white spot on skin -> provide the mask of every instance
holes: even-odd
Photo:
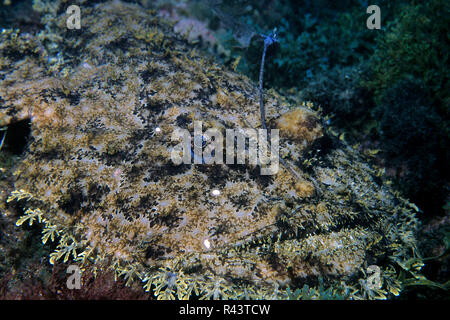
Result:
[[[112,176],[115,178],[119,178],[122,173],[122,170],[120,168],[116,168],[113,172]]]
[[[160,133],[161,132],[161,128],[157,127],[156,127],[154,131],[156,132],[154,133]]]
[[[89,63],[85,62],[83,64],[82,62],[82,67],[86,69],[90,69],[88,70],[92,69],[92,67]]]
[[[206,238],[203,242],[203,244],[206,249],[210,249],[211,245],[210,241],[207,239]]]
[[[215,190],[212,190],[211,194],[214,196],[219,196],[220,195],[220,191],[217,189],[213,189]]]

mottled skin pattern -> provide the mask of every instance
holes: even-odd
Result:
[[[215,64],[203,56],[152,14],[132,5],[117,3],[83,8],[82,31],[67,31],[63,14],[53,21],[47,38],[19,35],[23,57],[11,53],[12,40],[6,36],[0,52],[6,61],[1,68],[0,95],[3,107],[1,121],[7,123],[30,118],[32,131],[30,143],[16,174],[15,189],[25,189],[35,196],[47,220],[75,238],[79,246],[94,263],[100,261],[116,267],[132,265],[142,274],[163,267],[182,270],[199,281],[207,274],[234,284],[237,279],[249,281],[256,289],[264,284],[295,284],[311,277],[351,277],[366,263],[389,253],[393,244],[403,244],[393,231],[387,232],[388,226],[407,215],[407,203],[396,196],[354,150],[326,131],[319,116],[306,106],[292,106],[273,91],[265,92],[266,126],[280,129],[280,155],[285,161],[276,175],[262,176],[257,165],[173,165],[170,156],[171,149],[177,142],[171,141],[171,134],[177,128],[184,128],[193,133],[193,121],[202,121],[204,129],[257,128],[261,127],[257,86],[247,78]],[[64,59],[60,64],[49,64],[49,39],[54,39]],[[214,189],[221,191],[217,197],[211,193]]]

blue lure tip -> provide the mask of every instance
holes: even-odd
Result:
[[[269,46],[277,42],[279,42],[277,32],[276,34],[277,28],[274,28],[274,29],[271,34],[267,35],[262,34],[260,35],[264,38],[264,42],[265,46]]]

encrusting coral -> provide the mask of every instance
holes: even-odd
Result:
[[[267,128],[280,128],[280,156],[284,163],[275,175],[261,175],[258,166],[247,164],[174,164],[171,159],[172,134],[178,127],[193,132],[194,121],[202,121],[204,129],[261,128],[258,87],[249,79],[215,63],[198,52],[183,38],[172,31],[172,26],[138,5],[115,2],[83,6],[82,31],[66,29],[64,13],[49,20],[46,30],[37,35],[8,31],[1,33],[0,101],[2,126],[27,118],[31,124],[29,145],[15,173],[14,191],[8,198],[9,205],[16,202],[25,212],[16,224],[39,222],[43,223],[43,242],[57,241],[56,251],[51,254],[50,262],[74,260],[85,268],[99,270],[110,268],[130,282],[139,280],[160,299],[183,298],[195,295],[205,298],[287,298],[286,286],[297,287],[321,277],[331,285],[345,281],[358,284],[362,268],[390,256],[402,262],[413,253],[415,220],[411,205],[396,194],[362,159],[356,151],[329,133],[323,126],[320,116],[307,105],[291,106],[272,90],[265,94]]]

